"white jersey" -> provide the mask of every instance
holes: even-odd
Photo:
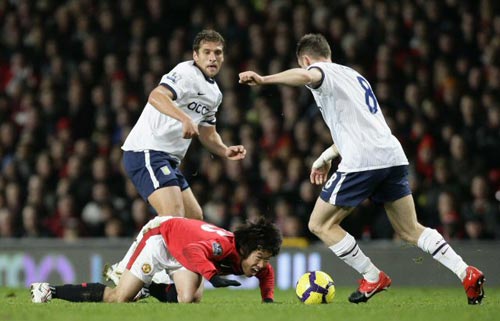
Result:
[[[308,69],[317,68],[323,73],[322,83],[316,88],[308,87],[311,91],[325,121],[330,130],[334,144],[336,145],[342,158],[337,171],[344,172],[356,172],[409,164],[407,159],[400,143],[392,134],[383,116],[382,112],[368,81],[352,68],[329,62],[319,62],[311,65]]]
[[[215,115],[222,100],[222,94],[216,82],[211,78],[206,77],[193,61],[186,61],[179,64],[161,79],[160,84],[172,91],[174,104],[189,116],[196,124],[204,126],[214,126],[216,122]],[[148,102],[142,112],[142,113],[123,144],[122,149],[126,151],[135,151],[154,150],[168,153],[180,162],[184,157],[192,139],[183,139],[182,134],[182,123],[175,119],[160,112]]]

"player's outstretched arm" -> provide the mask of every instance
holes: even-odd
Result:
[[[332,145],[323,152],[313,163],[311,169],[310,178],[311,184],[321,185],[326,182],[328,178],[328,174],[331,167],[331,161],[340,155],[335,145]]]
[[[322,80],[322,74],[317,68],[313,68],[309,70],[304,69],[300,68],[292,68],[294,69],[289,69],[282,72],[266,76],[262,76],[252,71],[246,71],[239,74],[239,83],[244,84],[251,85],[249,86],[262,85],[277,84],[293,86],[299,86],[312,84],[317,83]]]

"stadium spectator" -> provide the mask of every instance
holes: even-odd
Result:
[[[492,239],[499,236],[500,228],[500,213],[494,199],[488,186],[488,182],[484,176],[477,175],[473,177],[470,189],[471,200],[464,204],[463,213],[467,235],[471,239]]]
[[[338,62],[351,66],[365,74],[372,85],[392,132],[400,140],[411,163],[416,164],[417,149],[424,136],[434,139],[434,153],[427,164],[432,167],[436,159],[444,158],[450,163],[451,136],[458,135],[464,138],[468,162],[481,163],[484,171],[472,175],[498,172],[500,167],[497,155],[499,149],[498,40],[498,2],[487,0],[477,2],[449,1],[445,3],[410,0],[399,6],[386,1],[336,2],[334,6],[329,3],[309,0],[297,4],[292,1],[266,1],[262,2],[226,1],[215,7],[201,2],[187,11],[183,2],[158,3],[154,6],[142,1],[100,2],[74,0],[38,5],[16,1],[6,2],[2,7],[0,23],[0,133],[0,182],[24,180],[20,185],[24,203],[29,195],[27,181],[34,173],[41,176],[43,183],[45,209],[40,214],[41,218],[54,211],[58,180],[64,188],[66,178],[58,177],[74,154],[80,156],[86,180],[94,157],[107,158],[114,181],[108,188],[123,204],[119,214],[126,226],[126,237],[138,232],[132,227],[131,206],[138,194],[133,188],[127,190],[128,180],[122,171],[120,147],[141,113],[150,92],[156,85],[164,70],[173,68],[179,61],[192,59],[191,39],[202,29],[211,26],[220,31],[230,44],[225,52],[225,66],[217,78],[224,97],[217,129],[245,146],[248,153],[238,180],[231,179],[224,202],[231,203],[234,189],[245,181],[253,198],[262,199],[265,181],[258,176],[260,164],[272,156],[258,146],[263,136],[259,123],[264,115],[259,113],[263,101],[275,114],[283,134],[292,132],[289,155],[301,155],[306,169],[330,143],[316,127],[323,122],[318,119],[318,111],[306,90],[293,88],[250,89],[236,84],[233,75],[246,68],[270,73],[295,66],[293,50],[285,51],[304,34],[322,30],[332,45]],[[183,161],[183,171],[202,207],[213,198],[205,174],[200,172],[199,164],[203,151],[195,140]],[[238,211],[227,212],[243,221],[250,212],[272,217],[272,206],[258,206],[251,200],[238,205]],[[300,189],[290,190],[286,183],[282,188],[292,195],[294,214],[309,206],[299,195]],[[392,237],[392,231],[377,233],[373,225],[378,219],[363,222],[374,238]],[[414,179],[421,190],[434,189],[439,185],[435,180],[425,182],[418,174]],[[384,216],[372,205],[366,204],[370,215]],[[456,197],[457,206],[460,210],[468,199]],[[498,183],[489,183],[491,190],[498,190]],[[434,207],[432,221],[440,221]],[[329,16],[328,26],[317,25]],[[83,117],[81,123],[74,123],[79,112]],[[458,188],[460,176],[451,179]],[[463,181],[465,191],[469,190],[470,182]],[[5,198],[5,188],[1,183],[0,194]],[[308,180],[307,174],[302,173],[301,181]],[[364,214],[351,219],[363,220]],[[275,112],[282,109],[283,115]]]
[[[28,204],[23,208],[22,213],[22,224],[23,224],[21,233],[21,237],[35,238],[40,237],[47,237],[49,236],[46,230],[42,227],[41,220],[39,213],[36,207]]]
[[[463,238],[464,231],[463,230],[463,223],[460,214],[459,209],[456,208],[456,203],[454,195],[452,193],[445,191],[440,193],[438,200],[438,211],[440,220],[440,224],[437,229],[443,236],[447,240],[455,239],[459,239]]]

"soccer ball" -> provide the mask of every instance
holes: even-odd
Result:
[[[306,304],[312,304],[331,303],[335,296],[335,288],[333,280],[327,273],[320,271],[313,271],[305,273],[301,276],[297,282],[296,287],[296,294],[300,301]]]

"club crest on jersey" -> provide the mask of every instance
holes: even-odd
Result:
[[[169,168],[167,167],[169,166],[163,166],[162,168],[161,166],[161,170],[164,175],[168,175],[172,173],[171,172]]]
[[[144,275],[145,273],[146,275],[151,273],[152,269],[151,265],[147,263],[146,263],[144,264],[143,264],[141,268]]]
[[[213,253],[214,256],[218,256],[222,255],[223,251],[221,244],[217,242],[213,242],[215,243],[212,243],[212,247]]]
[[[175,83],[181,79],[181,77],[177,72],[173,72],[169,74],[165,77],[168,79],[174,83]]]

